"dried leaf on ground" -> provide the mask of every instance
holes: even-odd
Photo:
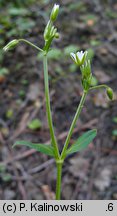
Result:
[[[76,177],[80,177],[81,179],[85,179],[87,178],[86,174],[88,169],[89,164],[87,160],[88,159],[85,159],[81,157],[77,157],[70,159],[70,161],[71,166],[69,166],[69,169],[70,173],[72,173],[72,175]]]
[[[93,99],[93,103],[94,101],[95,106],[104,108],[108,108],[109,102],[107,99],[106,94],[105,92],[98,92],[94,95]]]
[[[48,185],[44,185],[41,187],[45,197],[46,197],[47,200],[54,200],[55,199],[55,195],[54,192],[52,192]]]
[[[104,71],[100,70],[97,70],[93,73],[95,74],[97,78],[100,83],[106,83],[110,81],[111,77],[107,75]]]
[[[98,177],[96,174],[96,178],[94,180],[94,186],[101,191],[104,191],[108,186],[109,188],[109,186],[111,182],[111,171],[109,167],[104,167],[106,168],[100,169],[100,171],[98,173]]]

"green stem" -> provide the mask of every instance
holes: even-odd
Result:
[[[62,151],[61,155],[61,159],[64,159],[66,155],[66,151],[68,147],[70,140],[71,137],[75,126],[78,118],[79,118],[79,116],[83,107],[83,105],[85,101],[87,93],[87,91],[84,91],[82,97],[80,101],[80,103],[78,107],[75,115],[71,125],[70,129],[68,133],[68,135],[66,139],[65,144]]]
[[[17,41],[22,42],[24,42],[35,48],[39,51],[44,51],[42,49],[32,43],[25,39],[20,39]]]
[[[55,164],[57,164],[57,176],[56,189],[56,200],[60,200],[61,196],[61,185],[62,173],[62,169],[63,161],[59,160],[61,161],[59,161]]]
[[[49,89],[48,77],[48,73],[47,58],[47,54],[44,54],[44,55],[43,59],[44,58],[43,62],[44,68],[44,73],[45,89],[46,105],[46,109],[48,121],[50,132],[51,139],[52,141],[52,145],[54,149],[55,154],[55,158],[58,159],[59,159],[60,156],[57,143],[53,127],[52,118],[50,106],[50,102]]]
[[[108,86],[104,84],[96,86],[90,88],[89,90],[92,90],[102,88],[108,88]]]

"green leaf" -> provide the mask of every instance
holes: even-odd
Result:
[[[116,137],[117,137],[117,129],[116,129],[112,131],[112,135]]]
[[[112,121],[115,123],[117,123],[117,116],[116,116],[112,118]]]
[[[42,124],[40,120],[38,119],[33,119],[30,123],[29,121],[28,128],[32,130],[37,130],[41,128]]]
[[[0,68],[0,76],[4,76],[8,74],[9,72],[7,68]]]
[[[92,130],[91,130],[87,132],[86,132],[81,136],[80,136],[76,142],[67,150],[67,155],[80,151],[84,149],[89,145],[87,144],[90,144],[93,139],[94,139],[97,133],[97,131],[98,130],[94,129]]]
[[[24,141],[22,140],[20,141],[16,141],[14,145],[12,146],[14,147],[20,145],[22,145],[27,146],[38,151],[39,152],[43,153],[50,156],[54,156],[54,154],[53,147],[50,145],[41,144],[35,143],[35,144],[28,141]]]
[[[75,45],[68,45],[70,46],[66,46],[64,49],[64,54],[67,56],[69,56],[71,52],[75,52],[74,53],[78,51],[79,49],[80,48]]]
[[[99,46],[101,43],[101,41],[97,40],[91,39],[90,44],[92,46]]]
[[[95,53],[93,49],[91,48],[90,48],[86,51],[88,51],[86,58],[86,60],[90,60],[92,63],[92,59],[94,58]]]
[[[29,15],[29,13],[27,9],[23,8],[17,8],[13,7],[9,9],[8,12],[11,16],[24,16]]]
[[[13,109],[11,108],[9,109],[8,109],[6,113],[6,117],[7,119],[11,119],[13,116]]]
[[[12,177],[11,174],[7,173],[3,173],[5,174],[1,174],[3,175],[1,176],[3,181],[6,182],[7,182],[11,181]]]
[[[55,48],[51,50],[48,52],[48,59],[53,60],[57,60],[61,58],[62,57],[63,59],[62,52],[60,49]],[[40,52],[37,57],[40,61],[41,60],[43,59],[43,54],[44,53]]]

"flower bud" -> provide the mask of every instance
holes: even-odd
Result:
[[[58,39],[60,35],[59,34],[57,31],[55,34],[55,38]]]
[[[11,41],[2,49],[5,51],[7,51],[15,47],[19,42],[19,40],[15,39]]]
[[[50,33],[52,29],[52,23],[49,21],[46,26],[45,29],[44,33],[44,37],[45,41],[49,39],[50,37]]]
[[[53,8],[50,16],[50,20],[53,22],[56,20],[59,12],[59,5],[57,4],[55,4]]]
[[[109,86],[106,91],[108,97],[111,101],[113,98],[113,91]]]

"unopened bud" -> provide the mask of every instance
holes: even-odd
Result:
[[[50,34],[52,27],[52,23],[49,21],[46,26],[44,32],[44,39],[47,40],[50,38]]]
[[[53,22],[56,20],[59,12],[59,5],[57,4],[55,4],[53,8],[50,16],[50,20]]]
[[[56,32],[55,37],[57,40],[59,37],[60,36],[58,32]]]
[[[19,40],[15,39],[13,40],[6,45],[3,49],[5,51],[7,51],[15,47],[19,42]]]
[[[108,97],[111,101],[113,98],[113,91],[109,86],[106,91]]]

